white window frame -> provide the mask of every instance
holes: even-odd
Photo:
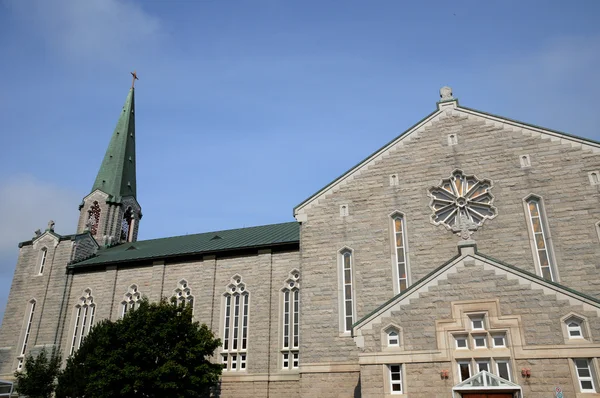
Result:
[[[84,289],[83,295],[80,297],[79,302],[75,307],[74,318],[74,325],[69,355],[73,355],[75,352],[81,345],[84,339],[89,333],[94,324],[94,321],[96,309],[96,304],[93,298],[91,289]]]
[[[544,278],[544,271],[547,267],[550,277],[549,281],[559,282],[557,266],[556,265],[551,236],[548,224],[548,218],[546,214],[544,201],[542,197],[532,194],[525,198],[524,203],[532,251],[533,258],[536,265],[536,271],[540,277]],[[540,235],[544,243],[544,248],[540,249],[537,244],[536,234]],[[545,252],[546,257],[548,262],[548,266],[543,266],[540,252]],[[540,231],[536,232],[534,229],[534,220],[536,217],[539,221]],[[530,204],[535,203],[538,215],[534,216],[531,211]]]
[[[283,288],[279,291],[281,292],[280,307],[281,321],[280,325],[281,339],[280,345],[281,357],[281,369],[286,370],[291,370],[298,369],[299,365],[300,315],[300,275],[299,270],[295,269],[289,273],[288,278],[284,283]]]
[[[40,250],[40,257],[39,266],[38,275],[43,275],[44,270],[47,259],[48,249],[45,247]]]
[[[471,330],[474,331],[484,331],[486,330],[485,319],[485,315],[481,314],[471,314],[473,315],[469,315],[470,321]],[[479,328],[474,326],[476,321],[481,321],[481,327]]]
[[[19,362],[17,366],[17,370],[21,370],[23,365],[23,359],[25,355],[29,341],[30,336],[33,322],[33,318],[35,314],[35,309],[37,301],[34,298],[28,301],[29,313],[24,324],[24,331],[23,340],[21,345],[21,349],[18,356]]]
[[[492,333],[491,338],[492,336],[492,342],[493,348],[505,348],[507,347],[506,340],[506,333]],[[502,340],[502,345],[497,344],[496,342],[496,338],[501,338]]]
[[[392,273],[394,280],[394,284],[393,284],[395,295],[404,291],[410,286],[410,272],[409,255],[406,219],[405,214],[399,211],[396,211],[390,215],[391,226],[392,256]],[[398,244],[397,235],[401,234],[402,247],[398,247],[397,242]],[[396,220],[401,220],[401,230],[396,229]],[[399,249],[402,253],[404,261],[400,261],[398,254]],[[400,270],[400,266],[404,266],[404,278]],[[402,282],[404,282],[405,287],[402,289]]]
[[[512,374],[510,360],[508,359],[495,359],[495,363],[496,373],[497,376],[503,378],[500,373],[500,364],[506,364],[507,370],[508,379],[505,379],[512,382]]]
[[[476,349],[484,349],[488,348],[487,338],[487,334],[481,334],[477,333],[472,335],[473,341],[473,348]],[[483,346],[478,345],[477,342],[479,341],[483,341]]]
[[[222,302],[222,321],[221,336],[223,336],[221,350],[222,363],[224,366],[222,371],[234,372],[247,371],[247,365],[249,334],[248,335],[249,325],[250,293],[246,288],[241,276],[235,275],[231,278],[231,283],[226,287]]]
[[[566,328],[567,326],[567,332],[570,339],[584,339],[582,327],[580,320],[579,322],[572,318],[571,319],[567,321]],[[577,332],[580,334],[574,336],[570,333],[573,332]],[[576,324],[576,326],[571,326],[572,323]]]
[[[587,358],[573,358],[573,365],[575,368],[575,374],[577,378],[579,384],[579,388],[582,393],[596,393],[596,383],[594,379],[594,369],[593,364],[591,359]],[[588,381],[592,384],[592,389],[583,388],[582,383]],[[587,369],[589,376],[580,376],[579,371],[581,369]],[[578,366],[577,362],[585,362],[586,366],[587,367],[583,368]]]
[[[395,395],[399,395],[404,393],[403,376],[403,364],[391,364],[387,366],[388,380],[390,394]],[[391,367],[395,367],[399,367],[398,372],[393,372]],[[399,380],[393,380],[393,375],[399,375]],[[399,386],[400,390],[395,392],[394,386]]]
[[[468,350],[469,348],[468,335],[455,335],[454,338],[455,344],[455,348],[458,350]],[[460,340],[465,342],[465,346],[464,347],[460,347],[458,344],[459,339]]]
[[[483,371],[481,370],[485,370],[491,373],[492,367],[491,369],[491,364],[489,359],[477,359],[476,362],[477,369],[477,373]],[[487,367],[487,369],[482,369],[480,365],[484,363]]]
[[[458,378],[460,382],[464,381],[473,376],[472,368],[471,364],[472,365],[470,360],[458,360],[457,363]],[[467,365],[468,367],[469,373],[469,377],[462,379],[462,376],[461,365]]]
[[[338,252],[339,286],[339,311],[340,333],[345,336],[350,336],[352,325],[356,319],[356,303],[354,261],[354,251],[349,248],[343,248]],[[345,259],[346,254],[350,256],[349,269],[350,280],[348,281],[346,272]],[[352,312],[349,316],[347,313],[348,303],[350,303],[349,307]],[[349,286],[350,298],[346,296],[347,286]],[[347,323],[349,319],[351,323]]]
[[[400,347],[400,335],[399,331],[395,328],[389,328],[386,333],[387,337],[387,346],[390,347]],[[392,336],[392,334],[395,334],[395,337]],[[395,339],[395,343],[393,342]]]

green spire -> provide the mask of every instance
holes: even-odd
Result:
[[[131,196],[136,197],[136,177],[135,154],[135,123],[134,88],[132,87],[129,92],[112,137],[93,186],[92,192],[98,189],[110,195],[108,201],[120,202],[121,198],[127,196]]]

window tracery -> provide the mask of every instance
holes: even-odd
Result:
[[[85,337],[89,332],[94,323],[95,311],[96,306],[93,298],[91,289],[85,289],[82,296],[80,298],[78,303],[75,307],[74,322],[74,328],[70,351],[68,355],[72,355],[80,346]]]
[[[249,293],[240,275],[234,275],[224,294],[223,341],[221,358],[224,370],[229,371],[246,371],[248,336],[249,300]]]
[[[298,270],[294,269],[290,273],[281,291],[282,295],[282,347],[281,351],[282,357],[282,368],[286,370],[299,368],[299,318],[300,314],[299,309],[300,304],[299,299],[299,291],[300,287],[299,282],[300,274]]]
[[[124,316],[128,311],[132,311],[138,308],[142,297],[137,285],[133,284],[128,288],[128,292],[124,295],[124,299],[121,304],[122,304],[122,316]]]
[[[533,240],[534,257],[538,265],[540,274],[543,278],[552,281],[557,281],[554,260],[550,248],[550,240],[547,223],[543,207],[542,199],[532,195],[526,199],[526,203],[528,214],[529,225]]]
[[[406,227],[405,219],[402,213],[397,212],[392,215],[394,246],[395,269],[393,273],[396,279],[395,285],[394,287],[396,292],[399,293],[407,289],[409,285],[408,273],[409,273],[408,265],[407,250]]]
[[[121,226],[120,241],[123,242],[131,242],[133,229],[134,215],[131,207],[128,207],[124,213],[123,218],[121,222]]]
[[[475,175],[464,175],[461,170],[455,170],[449,178],[443,179],[437,187],[433,187],[429,189],[429,195],[431,198],[430,207],[433,211],[431,218],[432,223],[436,225],[444,225],[447,229],[454,230],[460,227],[461,220],[469,223],[469,229],[474,230],[483,225],[485,220],[494,218],[497,214],[497,209],[492,205],[494,198],[490,191],[492,187],[492,182],[486,179],[482,180],[478,179]]]
[[[38,274],[41,275],[43,274],[45,266],[47,259],[47,255],[48,249],[45,247],[41,249],[40,254],[39,270]]]
[[[88,227],[91,233],[94,237],[97,233],[100,220],[101,209],[98,201],[94,201],[92,205],[88,211]]]
[[[184,279],[178,282],[178,287],[174,291],[173,297],[175,298],[175,302],[179,305],[185,306],[188,305],[193,309],[194,305],[194,297],[189,286],[188,282]]]
[[[36,300],[32,298],[29,302],[29,314],[26,321],[25,326],[25,332],[21,349],[19,352],[18,360],[17,371],[21,371],[23,367],[24,361],[24,357],[27,349],[32,327],[34,312],[35,314]]]
[[[354,316],[355,310],[354,306],[353,269],[353,253],[350,249],[346,248],[339,251],[341,296],[340,299],[340,313],[341,331],[346,333],[351,331],[354,320]]]

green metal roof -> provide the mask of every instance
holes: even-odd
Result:
[[[112,136],[104,158],[91,191],[92,192],[98,189],[110,195],[109,201],[120,202],[121,197],[128,196],[136,197],[136,175],[135,142],[135,117],[134,88],[131,88],[129,92]]]
[[[299,243],[299,223],[295,222],[284,223],[212,232],[133,242],[99,250],[96,256],[77,263],[70,264],[67,268],[75,268],[116,263],[132,262],[146,260],[152,260],[201,254],[207,254],[257,248],[265,248]]]

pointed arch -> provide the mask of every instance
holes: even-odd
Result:
[[[82,342],[92,328],[94,321],[96,309],[96,305],[90,288],[85,288],[82,294],[74,308],[73,321],[73,331],[69,355],[72,355],[80,346]]]
[[[133,284],[128,287],[128,292],[124,294],[123,300],[121,303],[122,307],[122,311],[121,316],[125,316],[128,311],[133,311],[139,307],[139,303],[142,298],[141,292],[140,292],[137,284]]]
[[[545,209],[543,197],[533,194],[531,194],[524,198],[524,204],[530,238],[530,241],[537,273],[545,279],[556,282],[560,281],[555,259],[550,231],[547,220],[548,220]]]
[[[288,276],[280,290],[281,294],[280,304],[281,312],[281,333],[282,337],[281,342],[281,369],[286,370],[299,369],[299,346],[300,330],[299,326],[300,322],[300,273],[298,269],[294,269],[289,272]]]
[[[48,248],[45,246],[40,249],[38,263],[38,275],[43,275],[44,270],[47,262],[48,252]]]
[[[224,371],[246,371],[248,340],[249,318],[249,308],[250,293],[242,279],[241,275],[237,274],[231,278],[230,282],[226,287],[222,297],[222,334],[223,338],[221,356]]]
[[[352,325],[356,319],[356,305],[355,294],[354,271],[354,250],[348,247],[344,247],[338,251],[338,264],[339,286],[338,290],[339,304],[339,326],[340,332],[344,335],[350,335]]]
[[[192,293],[191,289],[186,279],[183,279],[178,282],[178,286],[173,292],[173,296],[172,296],[177,304],[185,306],[187,305],[191,306],[193,312],[194,304],[194,297]]]
[[[407,289],[410,285],[410,268],[406,217],[404,213],[400,211],[395,211],[389,215],[390,219],[390,234],[392,245],[392,270],[394,294],[398,294]]]

